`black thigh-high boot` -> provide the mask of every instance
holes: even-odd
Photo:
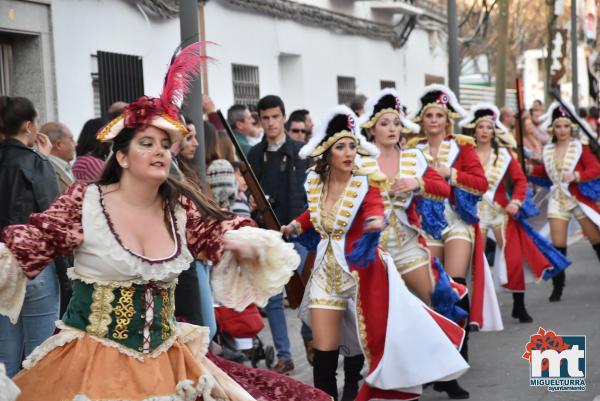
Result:
[[[597,243],[592,245],[594,250],[595,250],[597,256],[600,261],[600,243]]]
[[[361,371],[363,367],[365,359],[363,354],[353,356],[344,358],[344,386],[341,401],[354,401],[358,393],[359,388],[358,383],[362,378]]]
[[[327,351],[321,351],[314,348],[313,373],[314,386],[332,396],[334,401],[338,400],[337,380],[336,379],[339,353],[339,350]]]
[[[564,270],[560,273],[552,278],[553,286],[553,290],[549,299],[550,302],[556,302],[560,301],[563,292],[563,288],[565,285],[566,276]],[[567,247],[554,247],[559,251],[566,256],[567,254]]]
[[[534,322],[532,318],[528,313],[525,307],[524,298],[524,292],[513,292],[512,297],[513,295],[513,306],[512,317],[519,319],[519,323],[527,323]]]
[[[450,380],[452,381],[439,382],[435,382],[433,386],[433,390],[440,392],[446,392],[450,399],[468,399],[470,396],[469,392],[464,389],[458,384],[457,380]],[[468,339],[470,330],[469,319],[467,315],[465,326],[465,337],[460,352],[464,359],[468,362]],[[470,307],[468,293],[456,304],[468,313],[469,313]],[[466,285],[466,280],[463,278],[453,278],[454,281],[461,284]]]

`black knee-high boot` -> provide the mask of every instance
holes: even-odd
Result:
[[[565,285],[566,276],[564,270],[560,273],[552,278],[553,286],[553,290],[549,299],[550,302],[556,302],[560,301],[563,292],[563,288]],[[554,247],[558,250],[564,255],[567,256],[567,247]]]
[[[313,373],[314,386],[332,396],[334,401],[338,400],[337,380],[336,379],[339,353],[339,350],[327,351],[321,351],[314,348]]]
[[[594,250],[595,250],[597,256],[600,261],[600,243],[597,243],[592,245]]]
[[[457,380],[452,380],[450,381],[434,383],[433,388],[435,391],[442,392],[446,392],[450,399],[468,399],[470,396],[469,392],[464,389],[458,384]],[[468,339],[470,330],[469,317],[467,316],[465,324],[465,337],[460,352],[464,359],[468,362]],[[468,293],[456,304],[468,313],[469,313],[470,307]],[[463,278],[453,278],[454,281],[461,284],[466,285],[466,280]]]
[[[359,388],[358,383],[362,378],[361,371],[363,367],[365,359],[361,353],[360,355],[344,358],[344,386],[341,401],[354,401],[358,393]]]
[[[519,319],[519,322],[523,323],[527,323],[534,322],[532,318],[528,313],[525,307],[524,298],[524,292],[515,292],[511,295],[513,295],[513,306],[512,317]]]

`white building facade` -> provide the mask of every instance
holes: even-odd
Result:
[[[356,94],[372,95],[383,86],[395,86],[410,110],[416,106],[417,97],[428,82],[446,82],[448,63],[444,25],[444,12],[425,2],[415,1],[416,5],[393,1],[310,0],[304,1],[274,0],[212,0],[204,3],[204,28],[206,40],[215,43],[208,46],[208,54],[216,60],[208,65],[208,91],[218,108],[226,109],[236,102],[254,103],[258,98],[268,94],[281,95],[289,112],[298,108],[307,108],[317,120],[327,109]],[[55,119],[66,123],[76,135],[87,119],[95,117],[101,112],[99,83],[103,78],[98,66],[101,51],[127,56],[127,60],[141,60],[140,66],[127,71],[125,82],[131,74],[137,74],[144,93],[155,96],[160,93],[165,72],[172,54],[180,42],[180,29],[174,0],[50,0],[44,1],[0,0],[0,9],[19,7],[24,3],[45,10],[51,21],[48,33],[52,46],[41,46],[46,62],[43,77],[47,93],[41,114],[48,120]],[[0,15],[0,35],[12,34]],[[148,4],[164,12],[161,18],[149,9]],[[117,62],[112,70],[121,68]],[[13,71],[23,67],[15,65]]]

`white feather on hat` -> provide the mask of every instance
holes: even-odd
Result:
[[[430,84],[424,88],[422,92],[418,97],[419,105],[416,112],[410,115],[410,117],[413,121],[420,116],[422,109],[425,105],[421,103],[421,98],[430,92],[439,91],[445,93],[448,97],[448,103],[455,111],[457,113],[464,117],[468,114],[464,108],[460,105],[456,96],[454,92],[448,87],[444,85],[438,84]]]
[[[358,132],[357,125],[358,118],[352,110],[347,105],[338,105],[330,110],[321,121],[321,123],[313,130],[313,134],[311,138],[299,151],[299,156],[301,159],[305,159],[311,155],[321,144],[325,139],[327,135],[327,128],[332,119],[338,115],[348,115],[354,122],[354,126],[347,129],[357,138],[358,146],[366,151],[370,156],[376,156],[379,154],[379,150],[373,144],[369,143],[363,135]]]
[[[369,121],[373,116],[374,110],[376,105],[382,97],[387,95],[391,95],[395,97],[399,101],[399,96],[397,92],[394,88],[385,88],[380,91],[374,96],[367,99],[364,106],[364,114],[358,118],[358,127],[361,127]],[[414,123],[409,119],[407,117],[405,111],[399,111],[399,117],[402,124],[405,128],[409,130],[413,133],[420,133],[420,126]]]

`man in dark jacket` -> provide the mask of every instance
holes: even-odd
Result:
[[[261,98],[257,105],[260,121],[264,131],[264,136],[262,141],[250,149],[248,156],[248,160],[262,188],[269,200],[281,224],[287,224],[304,211],[306,203],[304,185],[308,163],[298,157],[298,153],[303,144],[290,138],[285,134],[284,125],[286,120],[284,104],[278,96],[271,95]],[[283,293],[271,298],[266,308],[268,318],[279,360],[273,369],[281,373],[286,373],[294,369],[291,353],[286,321],[283,306]]]

